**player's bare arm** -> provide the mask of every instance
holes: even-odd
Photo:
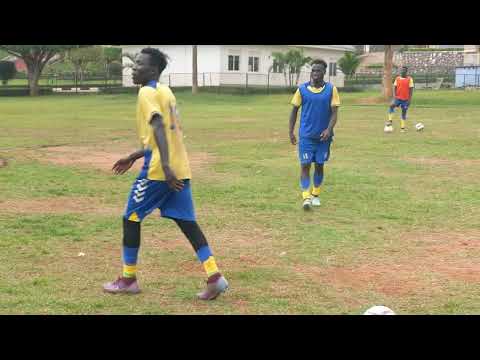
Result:
[[[331,109],[332,111],[330,119],[329,126],[321,133],[320,138],[321,141],[326,141],[330,139],[333,130],[337,122],[338,107],[336,106],[332,106]]]
[[[182,191],[184,184],[181,180],[177,179],[175,174],[171,168],[170,169],[168,144],[166,139],[165,128],[163,118],[159,114],[155,114],[152,118],[150,123],[154,130],[155,140],[159,149],[161,160],[162,166],[165,176],[165,180],[168,184],[170,188],[176,191]]]
[[[121,175],[123,174],[131,168],[135,162],[137,160],[144,157],[145,153],[145,149],[141,149],[131,154],[127,157],[121,159],[116,162],[113,166],[112,170],[113,170],[115,175]]]
[[[300,107],[293,106],[290,116],[289,123],[289,133],[290,141],[292,145],[296,145],[297,141],[294,133],[295,125],[297,120],[297,116],[299,108]]]

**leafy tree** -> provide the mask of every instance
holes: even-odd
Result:
[[[301,70],[304,66],[310,63],[313,59],[310,57],[304,56],[303,50],[291,49],[286,53],[287,65],[288,63],[290,77],[289,78],[289,83],[290,87],[293,87],[293,75],[296,75],[295,84],[298,84],[299,79]]]
[[[286,86],[293,87],[293,76],[296,76],[295,83],[297,85],[299,79],[301,70],[304,66],[312,61],[312,58],[304,56],[303,50],[292,49],[285,53],[277,52],[272,53],[272,57],[274,58],[275,65],[277,65],[281,70],[282,68],[285,79]],[[287,72],[288,74],[288,84],[287,81]]]
[[[80,45],[0,45],[0,48],[17,57],[23,60],[27,66],[28,80],[31,96],[35,96],[39,94],[39,89],[38,82],[41,74],[46,64],[50,62],[54,57],[59,55],[70,49],[76,48]]]
[[[338,60],[338,65],[341,71],[348,77],[352,77],[355,73],[360,63],[360,59],[358,55],[356,53],[350,52],[346,52],[343,57]]]
[[[287,65],[288,67],[286,54],[279,52],[273,52],[272,55],[274,63],[275,66],[276,64],[277,69],[275,70],[280,71],[284,74],[285,83],[285,86],[288,86],[287,79]]]
[[[7,84],[9,80],[13,79],[15,76],[17,71],[16,70],[15,63],[10,61],[0,61],[0,81],[1,79],[3,85]]]
[[[74,65],[76,77],[80,74],[80,82],[82,82],[84,77],[84,73],[88,64],[95,62],[101,61],[103,58],[103,51],[102,47],[98,46],[92,46],[86,47],[72,49],[68,51],[66,55],[66,59]]]
[[[103,57],[102,57],[105,64],[105,68],[107,76],[107,79],[109,79],[111,74],[115,71],[118,71],[118,65],[115,65],[121,63],[122,57],[122,51],[120,48],[112,47],[106,47],[104,48],[103,49]]]

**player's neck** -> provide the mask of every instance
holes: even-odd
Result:
[[[316,82],[313,81],[312,80],[311,85],[316,88],[320,88],[324,86],[325,85],[325,81],[323,79],[321,80],[320,80]]]

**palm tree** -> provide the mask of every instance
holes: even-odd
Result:
[[[286,87],[288,86],[287,79],[287,73],[286,75],[287,67],[287,59],[286,55],[280,52],[273,52],[272,55],[274,62],[277,66],[279,70],[283,72],[285,81],[285,85]]]
[[[198,92],[198,76],[197,57],[197,45],[193,45],[192,50],[192,94],[197,94]]]
[[[392,83],[392,79],[393,57],[393,45],[385,45],[384,59],[384,63],[383,86],[383,95],[385,100],[391,99],[393,94]]]
[[[292,49],[287,52],[286,56],[289,67],[290,79],[290,87],[293,87],[292,81],[292,74],[296,74],[295,86],[297,85],[300,77],[301,70],[304,66],[312,61],[312,57],[304,56],[303,50]]]
[[[360,63],[360,59],[358,55],[352,52],[346,52],[342,58],[338,60],[338,65],[341,71],[345,74],[347,78],[353,76],[355,73]]]

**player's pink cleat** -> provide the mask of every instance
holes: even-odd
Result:
[[[203,300],[213,300],[217,298],[217,297],[228,289],[229,285],[226,279],[219,273],[214,275],[207,281],[207,285],[206,289],[202,292],[197,294],[198,299]]]
[[[105,292],[113,294],[117,294],[121,293],[128,294],[136,294],[140,293],[140,289],[136,278],[131,278],[119,277],[116,281],[107,283],[102,286]]]

